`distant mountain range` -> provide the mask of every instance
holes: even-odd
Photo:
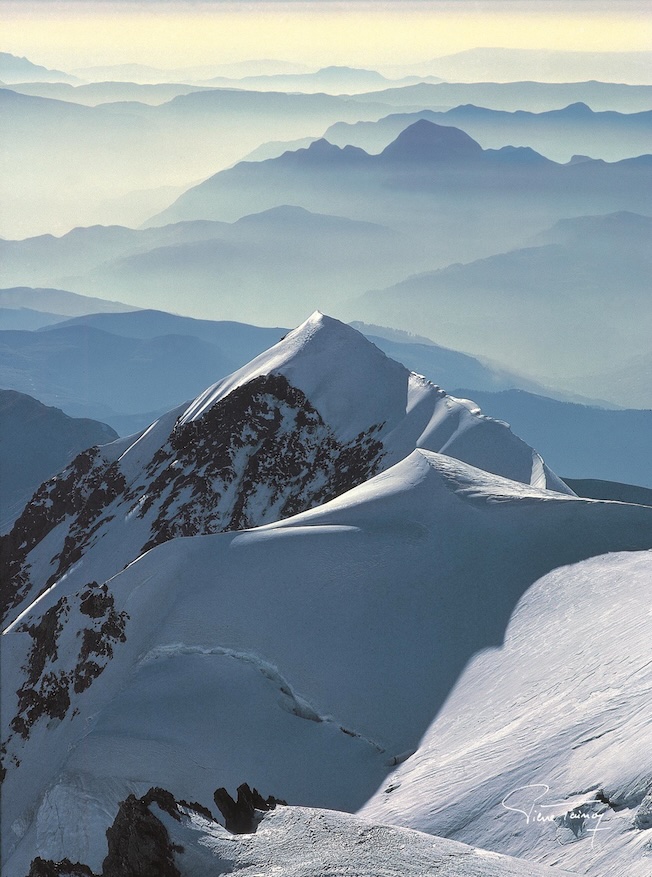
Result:
[[[114,103],[85,106],[69,102],[70,93],[59,93],[65,101],[19,93],[8,88],[0,89],[0,106],[9,136],[2,139],[2,157],[11,186],[1,193],[6,205],[0,230],[1,237],[23,237],[46,232],[64,233],[73,226],[132,222],[135,215],[145,216],[159,208],[156,190],[165,187],[187,187],[244,157],[265,142],[316,136],[334,123],[377,120],[399,107],[409,111],[435,110],[469,103],[494,109],[538,111],[556,109],[581,101],[596,110],[612,110],[627,114],[650,110],[650,87],[591,82],[554,85],[542,83],[419,84],[347,96],[253,91],[235,88],[190,90],[154,107],[139,102],[139,92],[122,86],[88,87],[89,100],[123,98]],[[156,103],[176,91],[153,87],[140,92],[141,98]],[[141,203],[146,213],[137,213]]]
[[[86,314],[131,311],[138,310],[134,306],[119,302],[77,294],[64,290],[52,288],[14,287],[0,289],[0,307],[6,309],[31,309],[37,312],[42,312],[72,317]],[[0,253],[5,242],[0,241]]]
[[[1,389],[0,397],[0,531],[5,533],[41,483],[55,475],[64,468],[80,453],[93,445],[110,443],[118,437],[116,432],[105,424],[92,420],[69,417],[57,408],[47,407],[32,397],[10,390]]]
[[[652,52],[612,52],[570,51],[488,47],[478,47],[453,54],[433,59],[420,65],[421,72],[428,71],[451,81],[474,82],[485,81],[498,82],[502,81],[509,82],[525,78],[545,82],[570,82],[592,80],[648,84],[652,83]]]
[[[649,244],[652,218],[628,213],[565,220],[536,238],[533,246],[415,276],[387,290],[367,293],[350,311],[350,316],[437,335],[439,341],[449,346],[471,350],[477,355],[503,357],[507,348],[511,367],[523,373],[536,375],[542,380],[620,404],[631,404],[635,394],[626,390],[635,374],[635,363],[629,382],[624,374],[620,393],[614,383],[590,378],[608,370],[614,375],[635,356],[644,356],[648,350],[652,319],[647,283],[652,267]],[[638,406],[648,404],[648,397],[639,396]]]
[[[300,136],[323,129],[336,121],[380,118],[389,111],[381,106],[324,94],[305,95],[225,89],[211,89],[182,94],[157,107],[129,101],[89,107],[58,100],[19,94],[6,88],[0,90],[0,109],[9,135],[2,138],[1,151],[5,169],[4,178],[11,181],[2,194],[6,206],[0,231],[3,237],[21,237],[47,232],[62,233],[75,226],[115,222],[120,213],[119,199],[131,193],[168,186],[188,186],[237,160],[266,140]]]
[[[407,127],[421,118],[437,124],[453,126],[465,131],[485,148],[500,148],[506,145],[530,147],[555,161],[566,162],[576,155],[585,155],[610,161],[616,161],[648,152],[652,138],[652,111],[638,113],[594,112],[583,102],[558,110],[536,113],[523,111],[509,112],[488,109],[468,104],[443,112],[424,110],[417,112],[392,114],[375,122],[336,123],[324,131],[323,138],[338,146],[355,145],[372,154],[380,152]],[[258,161],[276,157],[285,151],[308,147],[317,137],[290,142],[274,142],[262,145],[244,159]]]
[[[129,300],[135,306],[175,309],[182,289],[186,314],[261,323],[280,319],[288,323],[304,315],[307,297],[312,304],[332,307],[373,284],[402,277],[410,264],[429,265],[409,236],[403,236],[380,224],[312,213],[298,207],[280,206],[256,215],[241,218],[233,224],[206,221],[186,222],[138,231],[120,227],[76,229],[61,238],[45,236],[19,241],[0,241],[0,283],[57,284],[88,294],[109,295]]]
[[[349,145],[341,149],[321,139],[307,147],[263,162],[243,162],[214,176],[182,195],[170,208],[150,221],[149,226],[192,219],[208,219],[228,221],[281,204],[294,204],[317,212],[336,213],[354,218],[380,221],[395,227],[405,224],[418,208],[420,224],[445,210],[448,226],[461,211],[467,218],[469,201],[485,209],[499,210],[506,224],[516,205],[522,233],[533,225],[532,214],[540,225],[543,216],[561,218],[570,210],[575,214],[621,209],[642,210],[647,202],[639,187],[649,176],[652,158],[645,156],[611,164],[593,160],[561,166],[526,148],[505,147],[498,150],[485,150],[464,131],[421,119],[404,129],[378,156]],[[504,210],[506,200],[512,209]]]
[[[77,83],[81,81],[78,77],[61,71],[51,69],[35,64],[26,58],[13,55],[8,53],[0,52],[0,83],[44,82]]]
[[[312,93],[351,94],[364,91],[379,90],[393,86],[401,87],[421,81],[436,82],[442,81],[436,76],[421,77],[410,76],[392,80],[373,70],[339,66],[330,66],[314,72],[249,76],[238,79],[219,77],[207,80],[206,84],[266,91],[276,91]]]
[[[337,123],[325,131],[324,138],[337,146],[356,145],[370,152],[380,152],[404,129],[420,118],[442,125],[450,125],[462,129],[486,148],[497,149],[506,145],[530,147],[557,162],[563,162],[578,154],[611,161],[616,161],[650,152],[652,140],[652,111],[625,114],[611,111],[594,112],[584,103],[576,103],[562,109],[536,113],[523,111],[509,112],[488,109],[471,105],[460,106],[445,112],[422,111],[418,113],[394,114],[375,122]]]
[[[97,65],[75,69],[71,71],[84,79],[96,82],[113,81],[141,83],[163,83],[192,81],[220,75],[237,78],[249,75],[279,75],[311,72],[310,68],[304,65],[286,61],[269,59],[260,59],[247,61],[171,69],[164,69],[138,63],[107,65]]]
[[[377,156],[352,146],[340,148],[320,139],[306,148],[267,161],[240,163],[183,194],[170,208],[151,220],[150,225],[201,219],[232,221],[244,213],[268,210],[281,202],[363,221],[375,221],[397,230],[411,244],[410,274],[427,258],[436,272],[415,276],[383,292],[371,293],[350,307],[333,302],[339,316],[426,333],[443,345],[502,360],[509,355],[508,367],[546,383],[570,388],[575,377],[599,365],[618,368],[632,355],[647,352],[650,314],[646,289],[649,272],[649,218],[641,215],[649,206],[648,191],[652,183],[652,156],[643,156],[614,163],[586,160],[560,165],[527,148],[484,149],[460,129],[436,125],[423,119],[407,128]],[[620,218],[607,224],[608,247],[577,234],[566,243],[542,245],[537,236],[563,218],[618,212]],[[590,392],[573,383],[573,391],[604,399],[593,385]]]
[[[351,99],[365,101],[374,101],[408,110],[436,109],[471,104],[496,110],[541,112],[558,109],[580,102],[585,103],[595,111],[616,111],[624,114],[649,111],[652,85],[631,85],[600,81],[552,83],[533,81],[491,82],[481,81],[466,83],[449,82],[437,83],[423,83],[356,95]]]
[[[137,65],[123,65],[116,68],[98,68],[81,71],[94,81],[86,83],[74,76],[40,68],[23,59],[15,59],[11,62],[3,62],[0,56],[0,71],[6,66],[8,78],[0,77],[0,81],[17,86],[14,90],[24,93],[56,98],[94,105],[112,100],[142,100],[142,95],[157,96],[167,95],[168,100],[175,96],[204,88],[228,88],[244,90],[304,93],[351,94],[359,92],[413,84],[424,81],[441,82],[437,76],[410,76],[391,79],[373,70],[343,66],[332,66],[313,71],[253,74],[238,76],[219,75],[207,78],[205,70],[178,71],[181,75],[175,82],[173,70],[167,72]],[[65,88],[64,83],[76,84],[76,88]],[[164,100],[150,100],[144,103],[162,103]],[[24,78],[19,77],[24,68]]]
[[[102,82],[73,85],[57,82],[11,84],[10,89],[16,93],[51,99],[89,106],[96,106],[101,104],[126,101],[154,105],[160,105],[178,96],[196,91],[209,90],[209,87],[179,83],[167,83],[145,84],[129,82]]]

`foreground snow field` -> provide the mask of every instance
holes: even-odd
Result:
[[[602,556],[555,570],[538,581],[522,598],[509,626],[504,647],[476,656],[410,760],[401,765],[361,812],[369,817],[461,840],[527,859],[564,866],[580,874],[648,877],[652,872],[652,666],[650,662],[652,551]]]
[[[508,481],[433,452],[416,451],[405,460],[336,500],[284,521],[240,533],[175,539],[151,550],[104,586],[95,585],[60,598],[55,587],[3,635],[3,715],[8,753],[3,805],[10,831],[5,834],[7,874],[19,876],[34,854],[84,861],[97,869],[106,852],[105,829],[125,796],[159,784],[178,796],[208,805],[218,784],[233,788],[244,779],[292,803],[351,810],[362,806],[390,769],[413,751],[467,662],[482,648],[500,643],[516,601],[542,573],[569,561],[611,548],[652,544],[652,509],[582,500]]]
[[[279,877],[325,877],[332,874],[341,877],[561,877],[569,872],[536,865],[421,833],[376,823],[347,814],[317,809],[279,807],[264,816],[255,834],[231,835],[198,814],[184,814],[180,822],[159,810],[157,814],[166,827],[172,840],[185,848],[174,858],[182,877],[211,877],[216,874],[227,873],[245,877],[259,877],[264,874]]]

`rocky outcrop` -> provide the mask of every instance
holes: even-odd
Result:
[[[174,798],[171,794],[161,789],[154,788],[141,798],[130,795],[121,805],[113,824],[107,831],[108,853],[103,862],[102,877],[180,877],[180,873],[174,862],[174,853],[183,851],[171,843],[165,825],[150,811],[150,805],[154,802],[178,821],[180,817]]]
[[[281,375],[264,375],[236,388],[200,418],[176,425],[168,441],[153,458],[146,470],[148,480],[139,511],[141,519],[156,507],[158,512],[151,526],[152,535],[143,550],[175,537],[242,529],[287,517],[320,504],[363,482],[378,470],[384,446],[374,438],[378,425],[347,443],[340,443],[304,394]]]
[[[235,834],[255,833],[258,822],[256,811],[266,812],[275,809],[277,805],[287,805],[286,801],[270,796],[265,800],[256,788],[252,789],[245,783],[237,788],[237,800],[234,801],[226,789],[222,787],[217,789],[214,794],[214,800],[224,819],[227,830]]]
[[[190,816],[200,816],[209,823],[218,824],[209,810],[199,804],[176,799],[170,792],[159,787],[153,787],[140,798],[130,794],[121,804],[113,823],[106,831],[108,851],[103,861],[101,875],[96,875],[87,865],[71,862],[67,859],[57,862],[37,857],[32,861],[28,877],[182,877],[175,858],[184,854],[184,848],[171,840],[168,830],[152,808],[156,808],[180,824]],[[226,828],[235,833],[251,833],[256,829],[256,811],[268,811],[285,802],[271,796],[264,800],[257,790],[243,784],[238,789],[237,803],[222,787],[215,792],[215,799],[226,820]]]
[[[126,482],[116,463],[107,466],[102,459],[99,449],[95,447],[83,452],[59,475],[44,483],[35,494],[15,523],[10,533],[0,538],[0,612],[3,619],[8,610],[18,605],[33,583],[30,577],[29,553],[59,525],[69,518],[70,522],[57,555],[53,559],[54,571],[40,586],[34,598],[64,574],[69,567],[79,559],[99,526],[103,510],[125,492]]]
[[[87,865],[72,862],[66,858],[58,862],[50,860],[45,860],[40,857],[37,857],[32,861],[29,873],[26,877],[97,877]]]
[[[11,730],[24,739],[28,738],[32,727],[42,717],[61,720],[69,713],[72,693],[78,694],[86,690],[103,671],[113,656],[114,646],[126,641],[125,629],[128,618],[127,614],[116,610],[113,597],[106,584],[100,585],[93,581],[81,593],[61,598],[32,624],[26,623],[18,627],[19,631],[29,634],[32,641],[26,664],[23,668],[24,680],[17,692],[18,702],[17,711],[10,723]],[[65,628],[70,636],[64,642]]]

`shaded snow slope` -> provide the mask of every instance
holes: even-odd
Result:
[[[411,759],[399,767],[362,811],[366,816],[461,840],[542,863],[560,864],[580,874],[602,877],[612,874],[647,877],[652,873],[652,771],[650,723],[652,680],[649,647],[652,636],[649,589],[652,578],[652,552],[606,555],[558,569],[538,581],[522,598],[508,629],[504,647],[475,657]]]
[[[390,769],[413,751],[468,661],[482,648],[500,644],[514,605],[535,580],[555,567],[606,551],[652,547],[652,509],[565,496],[486,473],[444,455],[418,449],[401,462],[332,501],[285,520],[242,532],[173,539],[151,550],[110,581],[66,589],[66,579],[41,598],[2,636],[5,761],[4,818],[11,831],[4,832],[6,877],[18,877],[35,855],[86,861],[96,870],[106,852],[105,830],[122,799],[157,784],[208,807],[216,786],[234,788],[245,780],[295,804],[354,810],[363,804]]]
[[[333,498],[404,458],[416,447],[440,451],[478,467],[526,483],[567,493],[572,491],[545,466],[538,453],[512,434],[505,424],[483,416],[473,403],[447,396],[442,390],[389,358],[353,328],[317,313],[282,341],[206,391],[191,404],[169,412],[140,435],[82,454],[62,474],[43,485],[3,542],[3,610],[10,620],[45,588],[58,583],[60,594],[95,580],[102,581],[117,573],[145,550],[174,537],[242,529],[285,518]]]

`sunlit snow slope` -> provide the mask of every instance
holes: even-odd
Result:
[[[476,656],[412,757],[392,775],[362,812],[367,816],[471,843],[534,861],[558,864],[582,874],[604,877],[611,874],[644,877],[652,875],[652,665],[650,661],[652,552],[606,555],[555,570],[537,582],[522,599],[509,626],[504,647]]]

